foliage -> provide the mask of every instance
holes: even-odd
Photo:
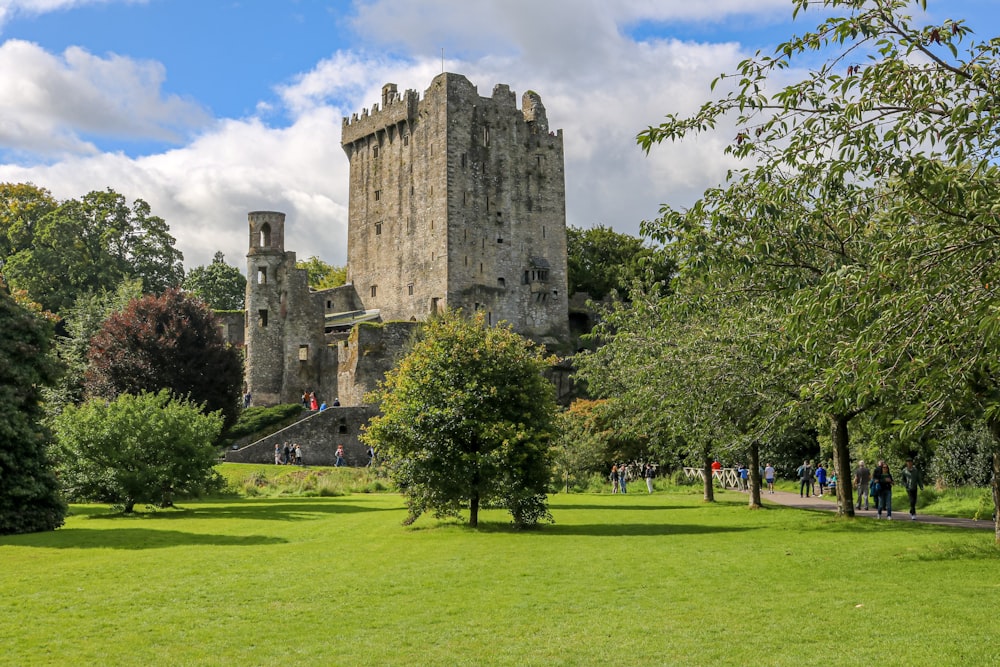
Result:
[[[228,429],[222,442],[227,447],[237,440],[251,436],[264,437],[296,421],[303,414],[303,407],[300,402],[266,407],[258,406],[251,407],[241,410],[237,421]]]
[[[216,252],[211,265],[192,268],[184,278],[183,288],[203,300],[212,310],[243,310],[247,283],[246,279],[237,267],[226,264],[222,252]]]
[[[78,407],[70,406],[55,421],[54,429],[58,440],[61,478],[68,495],[75,501],[98,501],[121,504],[125,513],[132,513],[135,503],[156,503],[163,507],[171,505],[176,494],[198,494],[208,488],[216,488],[214,466],[218,456],[213,442],[221,431],[223,419],[219,413],[204,414],[200,406],[187,400],[173,398],[167,389],[155,393],[123,394],[111,401],[94,399]]]
[[[992,436],[982,424],[977,424],[970,428],[954,425],[944,430],[939,439],[929,469],[928,482],[939,480],[949,487],[964,486],[975,486],[984,487],[989,485],[992,472],[992,455],[993,449]]]
[[[347,267],[327,264],[314,255],[306,260],[297,260],[296,268],[308,270],[308,285],[314,289],[321,290],[341,286],[346,283]]]
[[[0,280],[0,415],[0,535],[51,530],[61,526],[67,509],[59,494],[58,485],[47,451],[50,436],[41,423],[43,412],[40,403],[42,387],[54,381],[56,370],[47,353],[52,335],[51,324],[16,305]]]
[[[65,333],[56,337],[54,349],[55,361],[64,369],[55,385],[44,390],[46,412],[49,418],[58,415],[67,404],[78,404],[84,400],[84,378],[87,367],[87,356],[93,335],[97,335],[110,313],[123,311],[130,302],[141,297],[142,284],[139,279],[123,281],[114,292],[103,292],[99,294],[85,293],[79,296],[72,306],[64,310],[61,320],[62,328]]]
[[[379,493],[397,490],[378,468],[317,467],[311,466],[304,467],[263,464],[239,464],[225,463],[216,468],[225,481],[227,490],[248,497],[276,497],[280,496],[319,497],[344,496],[354,493]]]
[[[553,444],[555,468],[564,487],[568,491],[571,486],[580,487],[593,474],[604,470],[607,459],[606,452],[609,442],[614,436],[609,420],[602,415],[600,407],[605,402],[577,399],[565,410],[557,413],[556,424],[557,436]]]
[[[7,198],[8,211],[0,215],[0,222],[10,225],[7,231],[9,253],[4,259],[4,274],[12,287],[23,289],[47,309],[57,313],[71,305],[82,293],[114,290],[124,279],[137,278],[142,280],[145,293],[158,293],[180,284],[183,278],[182,254],[174,248],[174,241],[164,220],[152,214],[148,204],[139,198],[129,207],[124,197],[110,189],[103,192],[92,191],[79,200],[71,199],[51,208],[51,196],[42,189],[34,193],[38,200],[33,202],[20,198]],[[27,221],[44,210],[44,215]],[[18,187],[7,185],[8,192]]]
[[[588,229],[582,229],[571,226],[567,227],[567,247],[568,277],[570,294],[581,292],[589,294],[592,299],[599,300],[614,291],[625,297],[634,282],[639,281],[653,282],[666,285],[674,272],[675,268],[671,260],[641,239],[617,232],[607,226],[599,225]]]
[[[0,183],[0,260],[6,261],[9,256],[22,249],[29,247],[34,236],[35,229],[41,219],[58,207],[58,203],[47,189],[36,186],[30,183]]]
[[[849,462],[847,423],[860,412],[890,405],[897,429],[909,439],[954,412],[983,416],[1000,438],[1000,383],[994,370],[1000,324],[990,295],[998,277],[995,219],[1000,141],[995,131],[995,100],[1000,98],[1000,80],[996,76],[1000,41],[975,41],[964,22],[950,19],[935,25],[915,26],[906,0],[792,0],[796,13],[822,8],[835,12],[814,30],[788,39],[772,55],[756,54],[713,83],[713,98],[689,117],[668,116],[665,122],[638,135],[644,149],[714,128],[722,119],[734,119],[738,129],[726,152],[745,161],[723,187],[711,189],[687,212],[664,207],[661,219],[643,229],[659,242],[672,241],[687,270],[714,274],[709,281],[781,300],[789,316],[784,324],[811,371],[801,381],[801,394],[828,414],[837,465],[842,473]],[[774,80],[796,66],[803,78],[782,87]],[[1000,471],[1000,440],[994,447],[994,472]],[[1000,507],[1000,486],[994,492]]]
[[[108,317],[99,333],[93,337],[88,357],[89,366],[85,377],[88,395],[110,399],[124,393],[155,392],[166,387],[177,397],[186,397],[203,406],[206,412],[221,411],[226,426],[234,423],[239,413],[242,384],[242,361],[238,351],[226,343],[216,325],[214,316],[204,303],[177,290],[169,290],[161,296],[148,296],[132,302],[125,310]]]
[[[540,348],[505,326],[487,327],[482,312],[469,321],[456,311],[425,323],[412,350],[389,373],[372,398],[381,403],[381,415],[370,421],[361,438],[378,450],[407,498],[411,522],[428,510],[438,516],[457,515],[461,505],[468,502],[471,526],[477,526],[479,507],[495,505],[508,509],[517,525],[529,526],[548,518],[545,501],[551,474],[550,447],[554,434],[555,399],[553,387],[541,374],[554,360],[545,358]]]

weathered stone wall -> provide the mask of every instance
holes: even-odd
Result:
[[[416,328],[417,324],[409,322],[390,322],[381,324],[360,324],[353,329],[349,338],[338,346],[339,360],[338,367],[340,378],[341,403],[347,405],[363,405],[365,394],[375,389],[378,383],[408,349]]]
[[[245,345],[245,333],[246,311],[214,311],[218,326],[223,339],[230,345],[241,348]]]
[[[515,94],[505,85],[496,85],[492,97],[481,97],[466,77],[445,72],[435,78],[420,100],[412,90],[399,99],[392,83],[383,88],[383,110],[367,110],[344,125],[342,145],[350,161],[348,274],[366,308],[381,310],[382,320],[420,320],[447,307],[486,311],[488,322],[509,321],[517,332],[537,338],[566,336],[568,325],[563,142],[561,132],[551,133],[540,97],[530,90],[523,98],[523,112],[517,110]]]
[[[299,444],[303,452],[304,465],[334,465],[336,461],[335,452],[338,445],[344,445],[346,463],[350,466],[362,466],[367,464],[366,447],[359,439],[360,429],[378,412],[371,406],[330,408],[314,414],[284,429],[241,449],[227,451],[225,458],[226,462],[243,463],[274,463],[274,446],[286,442]]]

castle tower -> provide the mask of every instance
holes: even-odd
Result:
[[[490,324],[508,320],[517,332],[536,338],[562,338],[568,331],[564,164],[562,131],[550,132],[544,107],[537,93],[525,92],[520,112],[513,92],[505,84],[495,86],[491,97],[481,97],[466,77],[445,72],[434,79],[421,98],[411,89],[400,95],[393,83],[383,86],[381,104],[343,121],[342,146],[350,161],[348,277],[367,309],[379,309],[382,320],[419,320],[447,308],[462,308],[465,313],[484,310]]]
[[[295,268],[295,253],[284,251],[285,214],[279,212],[257,211],[248,214],[249,230],[249,248],[247,256],[247,277],[245,339],[247,353],[245,373],[245,382],[256,403],[264,405],[298,401],[302,391],[322,391],[326,386],[321,382],[323,358],[327,356],[323,339],[323,305],[310,296],[306,270]]]

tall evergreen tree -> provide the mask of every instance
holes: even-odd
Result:
[[[51,326],[16,303],[0,281],[0,368],[0,534],[27,533],[54,529],[61,526],[67,509],[58,492],[58,484],[47,454],[49,435],[41,423],[43,412],[40,403],[41,387],[54,381],[55,367],[47,352],[51,342]]]

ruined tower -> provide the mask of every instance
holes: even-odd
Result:
[[[256,211],[248,214],[250,236],[247,263],[246,317],[245,336],[247,355],[244,379],[257,404],[264,405],[295,401],[303,390],[319,391],[335,389],[336,378],[324,380],[324,359],[329,357],[323,334],[323,307],[309,291],[307,271],[295,268],[295,253],[284,251],[285,214],[271,211]]]
[[[434,79],[421,98],[411,89],[400,95],[394,83],[383,86],[381,104],[343,121],[342,146],[350,161],[348,276],[366,310],[378,310],[382,320],[419,320],[447,308],[462,308],[464,312],[483,311],[491,325],[505,319],[520,333],[538,339],[563,339],[568,330],[564,163],[562,130],[551,133],[540,96],[530,91],[523,94],[521,111],[508,85],[495,85],[491,97],[481,97],[466,77],[445,72]]]

